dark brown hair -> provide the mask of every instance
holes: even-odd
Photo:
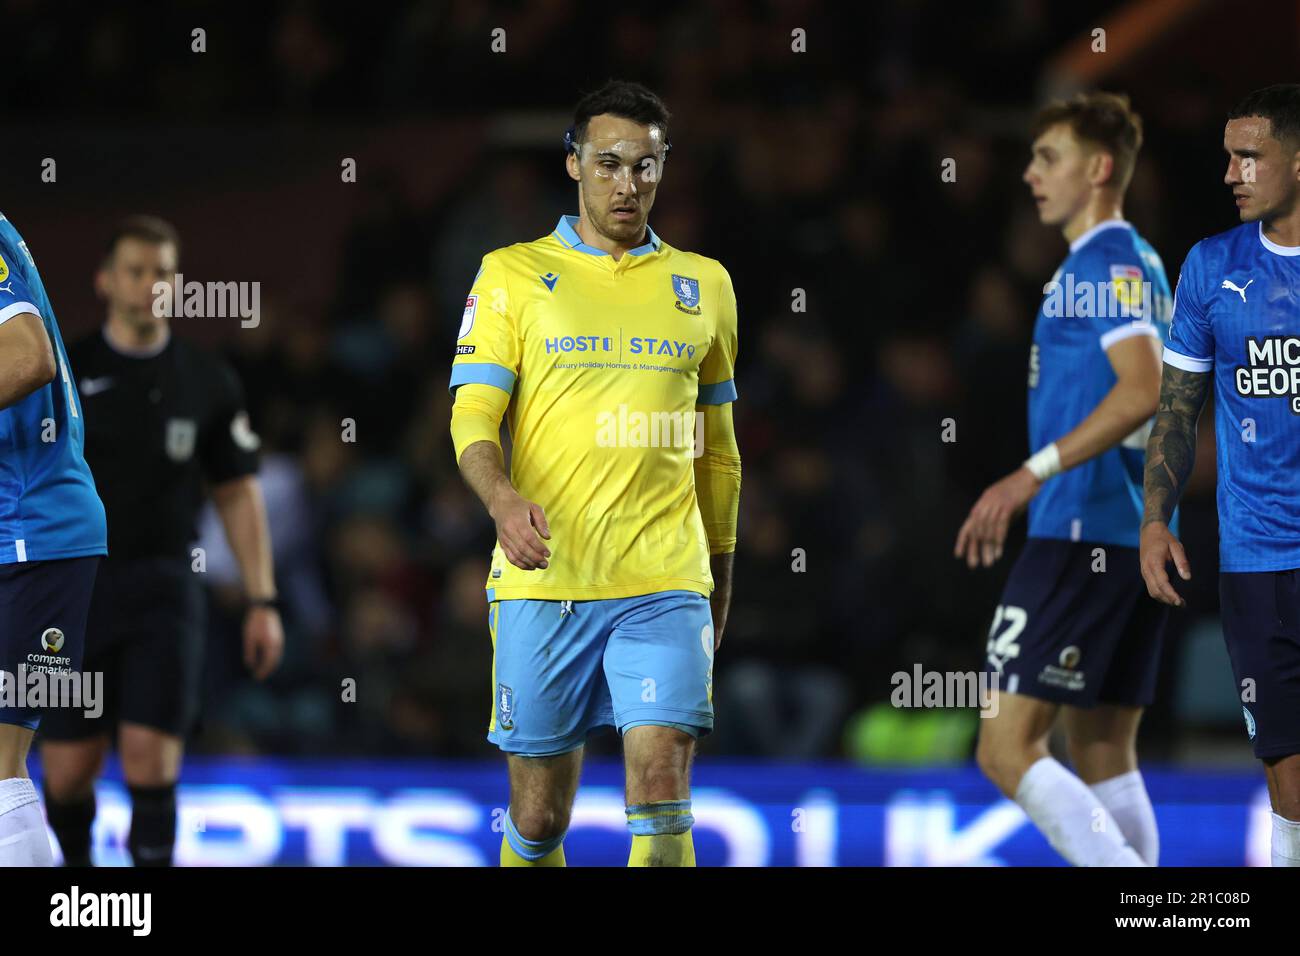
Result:
[[[1113,159],[1112,183],[1122,192],[1127,188],[1143,141],[1143,124],[1140,116],[1132,110],[1128,95],[1096,91],[1078,94],[1069,100],[1051,103],[1037,113],[1031,125],[1031,136],[1035,140],[1054,125],[1066,123],[1078,140],[1110,153]]]

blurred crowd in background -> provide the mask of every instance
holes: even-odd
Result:
[[[1040,225],[1023,182],[1028,118],[1046,95],[1074,87],[1045,64],[1121,5],[1103,2],[1086,11],[1032,0],[956,8],[939,2],[876,2],[852,11],[806,2],[658,4],[644,12],[571,3],[399,3],[362,10],[325,3],[166,7],[143,36],[124,13],[94,6],[75,27],[43,4],[1,2],[9,34],[23,36],[10,72],[10,100],[81,118],[110,115],[285,128],[455,120],[432,153],[410,159],[431,170],[454,161],[465,173],[417,196],[404,176],[367,167],[354,188],[363,196],[341,234],[329,295],[305,303],[289,294],[295,275],[266,282],[261,325],[221,336],[218,345],[240,373],[259,435],[289,640],[284,668],[264,686],[244,678],[238,655],[239,605],[233,567],[211,514],[202,526],[211,583],[211,638],[199,751],[471,757],[495,753],[484,737],[492,701],[484,583],[494,536],[491,520],[457,475],[449,434],[448,370],[464,297],[484,252],[548,234],[561,214],[578,212],[576,189],[563,173],[560,137],[577,96],[611,77],[638,79],[659,93],[673,112],[673,152],[649,223],[668,244],[721,260],[735,281],[741,329],[736,416],[744,473],[732,616],[716,664],[717,728],[702,753],[796,759],[967,760],[977,720],[973,714],[897,713],[887,706],[895,670],[979,670],[991,615],[1016,547],[996,569],[971,572],[951,557],[956,530],[980,491],[1026,458],[1025,394],[1028,350],[1040,290],[1067,251],[1059,234]],[[1277,78],[1264,66],[1215,60],[1213,9],[1105,73],[1098,86],[1130,92],[1148,133],[1125,212],[1162,255],[1172,284],[1191,244],[1236,222],[1220,159],[1223,114],[1238,97]],[[1174,615],[1158,702],[1142,739],[1151,754],[1177,758],[1221,728],[1248,760],[1237,724],[1187,704],[1185,647],[1217,610],[1212,454],[1202,454],[1182,520],[1195,577],[1188,612]],[[1208,649],[1210,691],[1232,700],[1231,678]],[[191,27],[207,28],[205,55],[187,53]],[[613,733],[591,739],[591,752],[617,752]],[[61,50],[72,72],[36,69]],[[490,53],[491,30],[504,26],[507,53]],[[792,29],[806,29],[808,53],[791,53]],[[955,182],[940,177],[946,158],[956,159]],[[355,703],[342,700],[346,680],[356,680]],[[955,422],[956,441],[942,441],[946,419]],[[296,226],[312,242],[312,220]]]

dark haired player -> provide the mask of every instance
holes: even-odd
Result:
[[[563,847],[588,730],[612,723],[623,735],[628,823],[632,838],[629,866],[694,866],[689,773],[696,738],[712,729],[712,660],[725,628],[740,485],[740,464],[731,417],[737,336],[735,296],[728,273],[718,261],[670,247],[647,226],[667,151],[668,113],[660,99],[638,84],[614,82],[580,101],[566,145],[566,171],[576,187],[580,215],[563,217],[549,236],[487,253],[468,297],[452,370],[452,435],[461,473],[495,520],[498,539],[487,584],[494,645],[494,707],[488,735],[507,755],[511,791],[500,862],[512,866],[564,865]],[[600,425],[621,416],[669,422],[668,433],[622,435]],[[506,415],[513,443],[509,474],[504,469],[499,429]],[[691,441],[698,408],[704,424],[703,449]]]
[[[105,512],[83,453],[84,419],[55,315],[28,247],[11,223],[0,214],[0,682],[20,681],[30,660],[41,657],[40,666],[71,674],[81,669],[86,621],[97,568],[106,550]],[[0,866],[50,866],[53,860],[37,794],[26,768],[27,755],[42,712],[0,703]]]
[[[1170,582],[1166,567],[1172,561],[1182,580],[1191,580],[1190,563],[1168,523],[1193,466],[1197,420],[1213,382],[1216,418],[1221,608],[1225,638],[1255,755],[1263,762],[1272,806],[1271,858],[1273,866],[1300,866],[1300,84],[1273,86],[1250,94],[1230,113],[1222,141],[1229,160],[1224,181],[1232,189],[1242,225],[1198,242],[1189,252],[1180,275],[1156,421],[1148,443],[1141,569],[1152,596],[1177,607],[1185,603]]]
[[[262,680],[277,667],[283,647],[265,509],[256,473],[258,438],[250,429],[239,381],[226,364],[172,333],[164,308],[155,308],[156,285],[174,282],[180,244],[173,228],[161,219],[136,215],[118,225],[96,278],[96,289],[108,305],[102,330],[71,347],[87,419],[86,455],[96,471],[108,516],[110,555],[101,569],[90,612],[85,667],[104,672],[106,707],[98,720],[64,709],[40,728],[47,813],[68,865],[90,865],[95,783],[114,732],[133,811],[128,847],[136,866],[170,866],[176,834],[176,793],[186,733],[196,715],[203,647],[202,589],[188,552],[205,492],[211,494],[242,573],[249,604],[244,630],[244,662]]]
[[[1092,92],[1046,108],[1034,119],[1032,160],[1024,173],[1044,224],[1059,228],[1070,252],[1046,288],[1035,326],[1029,373],[1029,429],[1034,453],[1020,468],[985,491],[958,534],[955,551],[972,568],[991,565],[1000,557],[1010,521],[1029,504],[1028,540],[1006,584],[988,639],[986,669],[998,677],[997,711],[982,721],[976,757],[981,768],[1006,796],[1016,801],[1057,850],[1074,865],[1155,866],[1159,842],[1153,810],[1136,763],[1136,735],[1143,710],[1153,697],[1165,611],[1145,593],[1137,571],[1142,449],[1160,386],[1159,350],[1170,312],[1168,282],[1158,255],[1122,217],[1122,202],[1141,143],[1141,122],[1123,95]],[[1058,712],[1063,716],[1073,773],[1050,755],[1047,741]]]

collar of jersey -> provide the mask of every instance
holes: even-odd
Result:
[[[562,215],[554,233],[562,244],[577,251],[599,256],[609,256],[608,252],[583,243],[576,229],[580,217],[573,215]],[[647,223],[646,230],[649,241],[642,245],[628,251],[628,255],[639,256],[659,250],[660,240]]]
[[[1099,233],[1107,229],[1123,227],[1129,229],[1133,228],[1132,224],[1123,219],[1108,219],[1097,224],[1079,236],[1070,243],[1070,251],[1075,253]]]
[[[1266,249],[1271,252],[1278,255],[1291,257],[1296,256],[1300,256],[1300,247],[1287,246],[1283,246],[1273,242],[1266,237],[1263,230],[1262,220],[1259,224],[1258,236],[1261,242]]]
[[[155,357],[161,354],[171,342],[170,329],[168,328],[161,343],[147,348],[133,349],[124,349],[116,345],[109,339],[105,327],[101,327],[101,337],[109,349],[120,356],[132,359],[146,359]]]

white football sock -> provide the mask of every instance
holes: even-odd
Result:
[[[1134,770],[1091,785],[1090,789],[1119,825],[1121,832],[1129,844],[1148,866],[1158,866],[1159,838],[1154,811],[1140,771]]]
[[[1035,762],[1025,773],[1017,789],[1016,800],[1056,850],[1072,864],[1082,866],[1144,866],[1142,859],[1127,843],[1118,824],[1090,789],[1080,779],[1051,757],[1044,757]]]
[[[1271,854],[1271,865],[1275,867],[1300,867],[1300,822],[1289,820],[1273,812],[1272,817]]]
[[[36,790],[30,778],[8,778],[0,781],[0,866],[53,866],[53,857]]]

